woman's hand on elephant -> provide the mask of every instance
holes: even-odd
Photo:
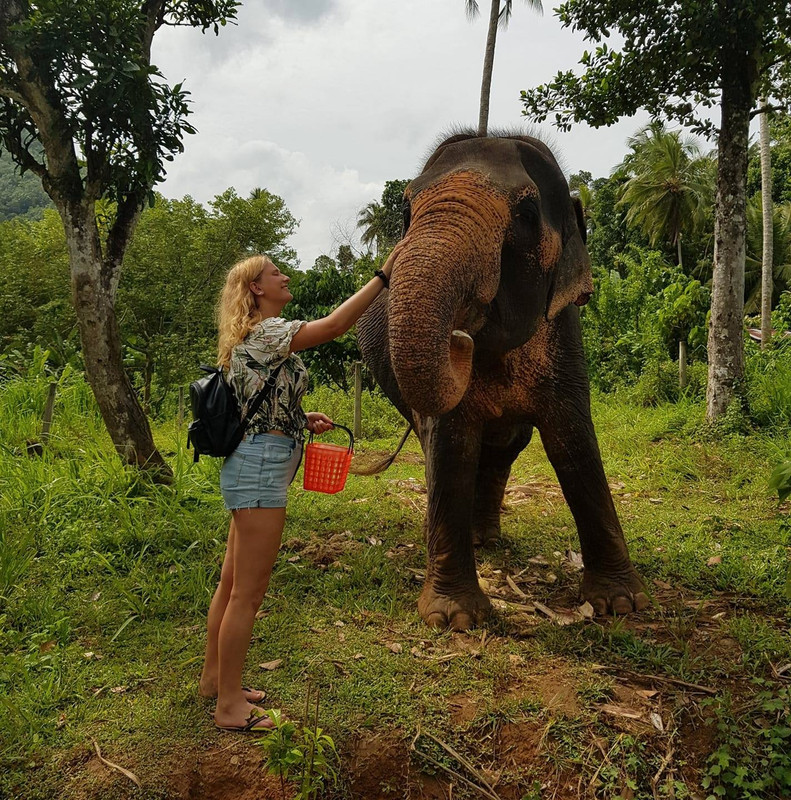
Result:
[[[333,428],[333,421],[326,415],[320,412],[307,412],[306,415],[308,423],[308,428],[311,433],[316,434],[321,434]]]
[[[382,270],[389,279],[392,272],[393,266],[398,255],[403,248],[406,240],[403,239],[397,243],[391,252],[382,268]]]

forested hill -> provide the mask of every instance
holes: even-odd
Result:
[[[30,219],[40,219],[44,209],[52,206],[51,202],[41,187],[39,179],[33,174],[28,172],[21,176],[11,157],[6,153],[1,153],[0,158],[0,222],[20,216]]]

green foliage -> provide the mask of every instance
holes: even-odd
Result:
[[[605,391],[634,381],[650,365],[658,365],[676,355],[679,338],[685,338],[690,344],[690,362],[705,355],[704,331],[708,292],[696,281],[683,274],[679,268],[669,265],[661,253],[631,245],[623,253],[612,258],[609,269],[594,265],[595,292],[588,305],[583,308],[583,336],[592,384]]]
[[[770,796],[783,797],[791,793],[791,688],[772,684],[761,679],[753,679],[753,683],[759,688],[754,700],[747,705],[747,709],[740,709],[731,703],[716,703],[709,699],[701,704],[709,707],[712,713],[707,722],[715,728],[718,745],[707,761],[707,769],[701,785],[708,791],[707,800],[730,798],[737,800],[761,800]]]
[[[39,180],[33,174],[20,174],[19,169],[8,155],[0,152],[0,222],[17,217],[33,220],[40,219],[45,209],[52,207],[50,200],[42,188]]]
[[[337,773],[333,765],[338,756],[333,739],[318,726],[318,690],[316,690],[316,706],[312,728],[307,718],[303,727],[299,727],[294,723],[285,720],[279,710],[274,709],[267,712],[274,725],[273,731],[257,741],[266,754],[265,766],[268,771],[280,777],[282,794],[285,800],[284,782],[295,777],[297,784],[297,793],[294,800],[312,800],[330,783],[337,784]],[[312,693],[309,685],[306,707],[312,712]]]
[[[294,274],[290,287],[294,299],[289,304],[283,312],[291,319],[315,320],[326,316],[352,294],[357,289],[357,279],[354,269],[341,269],[334,260],[325,255],[318,258],[313,269]],[[342,336],[317,348],[304,351],[300,354],[308,369],[312,383],[334,385],[346,391],[349,386],[351,364],[361,358],[354,331],[349,331]],[[353,268],[361,270],[366,266],[370,269],[369,277],[373,270],[372,261],[365,257],[355,264]]]
[[[788,115],[771,115],[770,120],[771,153],[772,197],[774,203],[791,202],[791,128]],[[750,156],[748,164],[747,193],[751,196],[761,191],[760,149],[757,143],[750,150]]]
[[[557,74],[550,83],[522,93],[523,113],[539,122],[551,116],[559,129],[568,131],[573,123],[584,120],[595,127],[606,126],[643,108],[656,118],[674,119],[698,132],[713,133],[713,126],[705,114],[730,80],[745,81],[749,94],[744,112],[748,113],[757,94],[759,70],[765,83],[782,84],[782,65],[788,60],[791,12],[785,0],[739,0],[724,6],[706,3],[644,4],[636,8],[632,0],[567,0],[556,11],[563,25],[583,31],[587,39],[597,44],[594,50],[584,52],[579,62],[585,68],[581,77],[570,71]],[[624,42],[620,50],[611,49],[606,40],[613,32]]]
[[[787,459],[779,463],[774,469],[770,477],[769,484],[769,489],[777,493],[780,502],[785,501],[791,493],[791,460]]]
[[[68,363],[78,363],[77,354],[79,347],[75,316],[71,305],[68,256],[63,228],[58,213],[47,208],[39,221],[16,219],[0,224],[0,350],[7,351],[17,350],[27,353],[37,344],[49,350],[52,363],[60,367]]]
[[[155,30],[164,24],[186,25],[215,30],[235,18],[239,0],[171,0],[156,7],[129,0],[81,0],[64,4],[56,0],[46,0],[33,4],[13,4],[0,13],[0,73],[4,85],[14,92],[3,96],[0,106],[0,129],[6,147],[22,169],[45,170],[40,158],[42,139],[29,110],[16,99],[24,85],[16,64],[29,58],[49,104],[56,108],[63,130],[69,131],[87,164],[82,176],[69,176],[100,196],[123,202],[129,197],[144,198],[150,187],[164,178],[165,163],[183,150],[183,135],[195,132],[186,119],[189,113],[187,95],[181,84],[168,85],[156,67],[150,63],[150,42]],[[66,197],[76,190],[59,175],[53,183]],[[47,146],[55,143],[50,135]]]
[[[761,196],[757,194],[748,200],[746,210],[747,229],[746,234],[745,295],[745,313],[760,313],[761,297],[761,281],[763,257],[763,216]],[[773,254],[772,259],[773,285],[773,304],[785,292],[791,289],[791,201],[774,205],[772,219]]]
[[[751,420],[757,425],[764,427],[775,427],[779,429],[791,429],[791,339],[776,337],[767,349],[761,350],[759,345],[751,340],[746,343],[746,398]]]
[[[612,177],[595,179],[589,188],[593,190],[592,201],[586,208],[589,232],[587,246],[594,268],[605,268],[609,269],[615,258],[631,244],[648,248],[648,238],[638,229],[630,226],[625,222],[626,210],[618,201],[626,177],[621,173],[616,173]]]
[[[285,243],[297,225],[281,198],[261,188],[249,198],[241,198],[230,188],[204,206],[188,196],[179,201],[158,197],[155,206],[145,209],[127,251],[116,302],[126,368],[143,395],[149,410],[159,411],[171,390],[192,380],[201,362],[213,363],[216,356],[215,304],[228,267],[251,252],[266,252],[285,270],[293,275],[297,255]],[[0,349],[6,352],[19,351],[22,363],[36,345],[48,349],[50,364],[58,370],[67,364],[80,368],[80,347],[75,315],[71,304],[68,255],[62,224],[56,212],[47,209],[40,221],[14,220],[0,224]]]
[[[386,181],[380,202],[374,201],[368,203],[358,215],[357,227],[363,229],[361,239],[362,243],[370,248],[373,245],[377,254],[384,255],[393,247],[402,236],[404,223],[403,214],[403,193],[410,179]]]
[[[696,142],[689,138],[682,140],[679,131],[667,131],[661,122],[654,121],[643,128],[627,141],[631,151],[619,167],[629,176],[621,191],[619,202],[627,207],[626,223],[638,225],[648,237],[652,247],[662,243],[673,249],[678,248],[680,236],[701,230],[707,221],[707,209],[711,208],[714,198],[716,161],[702,156]]]

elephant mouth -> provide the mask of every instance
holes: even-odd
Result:
[[[451,334],[449,354],[452,369],[457,379],[457,385],[463,384],[466,389],[471,371],[474,342],[471,336],[463,330],[454,329]]]

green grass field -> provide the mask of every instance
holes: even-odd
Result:
[[[246,678],[269,694],[266,702],[301,722],[308,685],[320,691],[320,722],[339,747],[338,782],[325,795],[338,798],[463,797],[537,798],[778,798],[791,796],[791,664],[788,509],[767,488],[771,468],[791,450],[788,435],[713,433],[704,427],[702,406],[691,402],[646,409],[606,395],[594,401],[594,415],[606,470],[634,560],[657,604],[632,618],[589,621],[576,612],[580,576],[575,527],[538,437],[517,460],[506,497],[501,543],[478,554],[480,578],[496,609],[486,627],[462,635],[429,630],[415,613],[424,562],[422,519],[425,502],[422,456],[414,436],[392,468],[378,477],[351,477],[343,494],[327,497],[292,486],[282,552],[255,627]],[[155,426],[156,440],[177,474],[172,487],[152,485],[117,461],[85,384],[67,375],[59,388],[52,438],[42,458],[25,455],[26,440],[36,438],[47,389],[44,380],[6,382],[0,392],[0,766],[0,795],[12,798],[279,798],[281,783],[266,772],[262,749],[251,740],[214,730],[210,703],[196,696],[206,610],[218,576],[228,521],[218,490],[219,461],[205,458],[195,465],[175,422]],[[361,452],[392,450],[400,434],[398,416],[380,399],[366,395]],[[321,391],[306,404],[350,421],[351,399]],[[133,772],[142,788],[98,759],[96,745],[104,758]],[[283,659],[273,671],[258,664]]]

